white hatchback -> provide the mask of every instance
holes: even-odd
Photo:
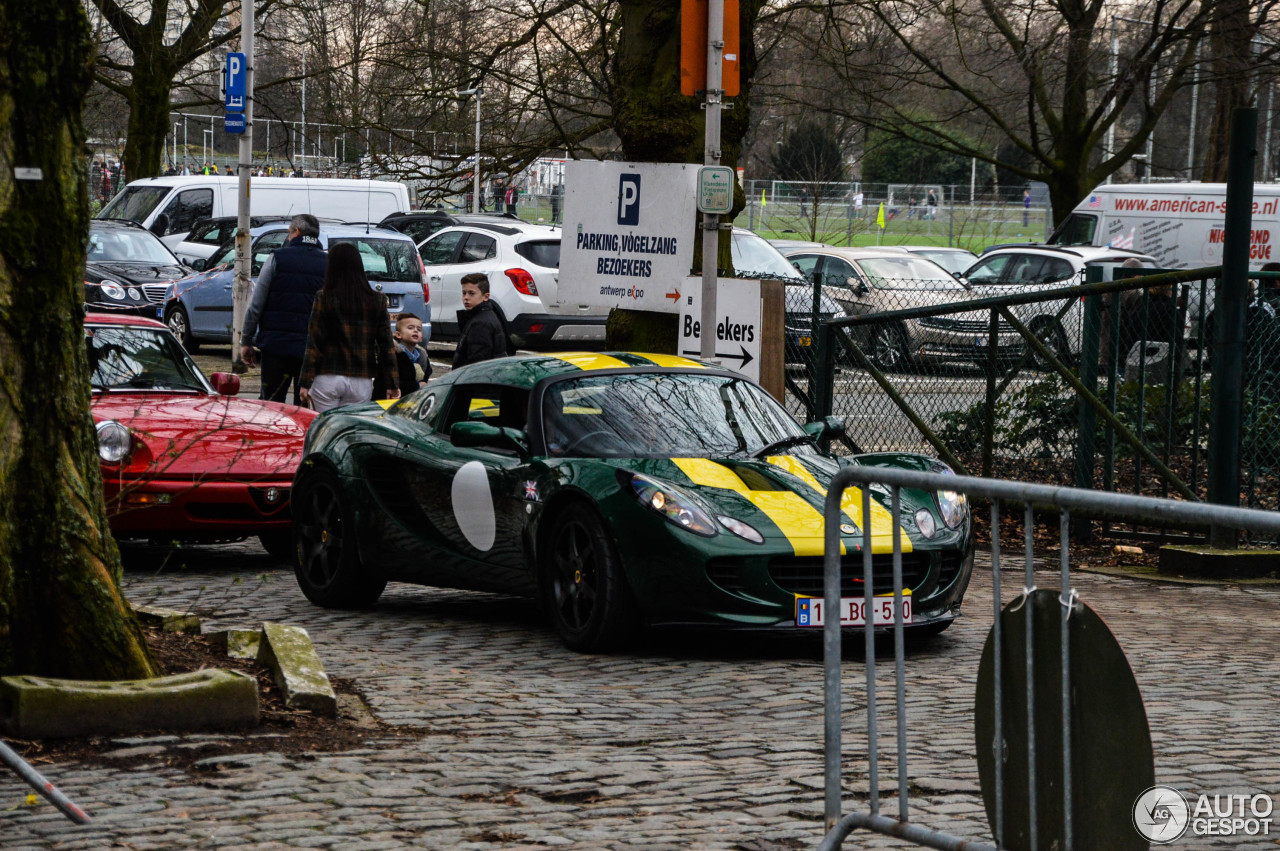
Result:
[[[521,348],[589,342],[598,343],[604,341],[606,318],[596,306],[560,304],[558,294],[561,229],[499,218],[492,222],[465,221],[438,231],[418,245],[432,294],[434,339],[456,339],[458,335],[458,313],[462,310],[461,279],[469,273],[485,273],[489,279],[491,300],[500,306],[514,341]]]

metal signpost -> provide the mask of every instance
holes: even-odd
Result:
[[[718,166],[720,161],[721,110],[723,93],[721,83],[724,19],[724,0],[707,0],[707,38],[705,112],[705,166]],[[705,212],[703,227],[702,297],[701,326],[708,329],[715,327],[717,311],[718,249],[719,214]],[[716,338],[710,334],[702,334],[701,339],[701,358],[708,360],[716,360]]]
[[[225,70],[225,89],[226,127],[229,132],[240,132],[238,167],[238,225],[235,240],[235,264],[234,269],[232,331],[232,368],[234,372],[242,374],[248,370],[241,357],[242,335],[245,315],[251,294],[250,221],[250,172],[252,157],[254,34],[256,16],[253,2],[246,2],[249,12],[246,24],[242,24],[242,53],[227,54]],[[240,126],[240,131],[232,130],[233,126]],[[239,119],[233,122],[233,116],[239,114]]]

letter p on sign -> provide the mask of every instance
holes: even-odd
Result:
[[[638,225],[640,211],[639,204],[641,178],[639,174],[621,174],[619,178],[618,211],[617,221],[618,225]]]

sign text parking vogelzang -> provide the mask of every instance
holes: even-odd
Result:
[[[693,259],[698,165],[572,161],[567,164],[558,297],[561,303],[609,308],[618,307],[673,313],[680,311],[680,299]]]

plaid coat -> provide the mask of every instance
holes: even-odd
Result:
[[[325,309],[322,297],[317,295],[310,317],[307,342],[301,374],[298,380],[299,387],[310,387],[317,374],[334,374],[357,378],[371,378],[387,389],[397,387],[395,350],[392,338],[386,296],[379,295],[376,308],[371,308],[362,316],[342,316]]]

